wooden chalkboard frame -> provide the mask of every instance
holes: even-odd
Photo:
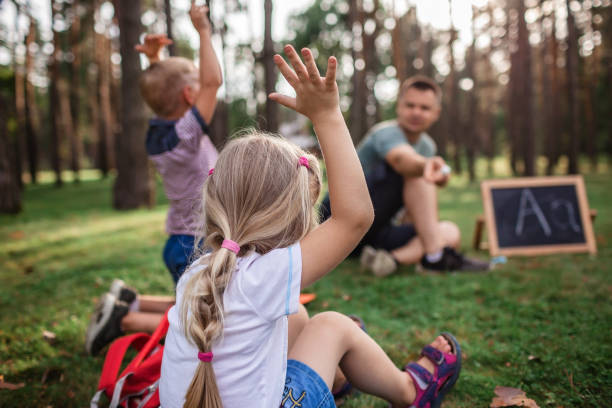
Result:
[[[565,253],[588,252],[594,255],[597,251],[585,187],[582,176],[541,177],[532,177],[492,180],[484,180],[481,184],[481,188],[489,246],[490,256],[507,255],[542,255],[556,253]],[[512,188],[557,186],[570,185],[575,186],[579,207],[579,211],[586,239],[586,243],[543,245],[535,246],[499,247],[497,231],[491,190],[497,188]]]

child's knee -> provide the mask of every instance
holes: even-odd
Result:
[[[308,323],[309,326],[319,330],[350,331],[357,327],[354,322],[347,315],[332,311],[326,311],[313,316]]]

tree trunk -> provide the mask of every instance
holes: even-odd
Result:
[[[173,21],[172,17],[170,0],[164,0],[164,9],[166,20],[166,34],[169,39],[174,39],[173,34]],[[173,43],[167,46],[170,56],[176,56],[176,45]]]
[[[464,129],[464,133],[467,138],[465,146],[469,178],[470,182],[476,181],[475,166],[475,159],[479,128],[481,126],[480,115],[478,111],[478,101],[477,94],[478,90],[475,72],[476,51],[475,42],[476,37],[474,32],[474,39],[467,53],[466,62],[466,75],[473,80],[473,88],[467,92],[467,112]]]
[[[79,12],[79,0],[73,0],[71,5],[73,18],[70,25],[69,35],[69,39],[73,60],[70,66],[69,104],[71,131],[67,133],[70,143],[70,166],[73,173],[74,181],[78,183],[80,180],[79,176],[82,146],[82,142],[79,130],[80,86],[81,51],[80,46],[81,24]]]
[[[60,78],[57,84],[58,107],[59,111],[59,119],[58,128],[62,134],[66,136],[70,143],[71,159],[70,161],[71,165],[71,169],[76,182],[78,182],[78,167],[75,167],[75,151],[76,147],[75,140],[75,130],[73,121],[73,117],[71,113],[70,92],[68,81],[63,78]]]
[[[379,63],[375,43],[379,33],[380,25],[377,16],[380,7],[379,0],[374,0],[374,6],[371,11],[364,15],[362,34],[363,40],[363,56],[365,63],[365,81],[364,85],[366,96],[363,114],[361,120],[364,131],[359,140],[359,142],[367,130],[372,127],[381,120],[378,102],[374,93],[374,87],[376,83]],[[375,25],[373,31],[369,33],[365,31],[366,21],[373,21]]]
[[[363,27],[363,13],[360,0],[349,0],[348,28],[352,35],[354,43],[359,43],[358,47],[351,47],[351,54],[353,62],[354,72],[351,79],[352,88],[351,97],[351,104],[349,114],[349,130],[354,144],[357,144],[363,137],[367,131],[364,120],[366,113],[367,96],[366,73],[365,61],[363,53],[364,42]]]
[[[569,128],[570,139],[568,149],[569,164],[568,169],[568,174],[575,174],[579,173],[578,164],[579,135],[578,74],[578,50],[577,31],[573,14],[570,7],[570,0],[566,0],[568,36],[567,39],[567,52],[566,69],[568,81]]]
[[[100,111],[100,121],[97,123],[99,138],[97,165],[105,178],[111,169],[115,168],[115,139],[114,134],[116,119],[113,113],[111,98],[111,72],[112,68],[110,60],[111,54],[111,41],[104,34],[96,34],[96,39],[97,47],[96,58],[98,69],[98,92]]]
[[[556,12],[553,10],[551,17],[552,24],[551,31],[547,45],[548,49],[548,61],[547,65],[550,79],[550,94],[548,99],[547,110],[548,133],[546,138],[547,142],[546,154],[548,159],[546,173],[548,175],[552,175],[559,158],[559,146],[562,145],[562,134],[559,123],[556,116],[561,114],[559,100],[559,70],[557,66],[558,54],[558,43],[556,37]]]
[[[140,71],[140,62],[138,53],[134,49],[134,44],[138,43],[141,31],[140,16],[140,0],[115,1],[115,9],[117,13],[120,32],[121,76],[121,133],[117,141],[117,175],[113,190],[113,206],[117,209],[132,209],[143,206],[152,207],[154,198],[154,193],[151,188],[149,167],[145,146],[146,123],[144,105],[140,95],[138,86]]]
[[[61,146],[61,133],[58,128],[57,117],[57,112],[59,101],[57,86],[60,77],[59,73],[58,58],[60,47],[59,33],[53,29],[52,23],[53,39],[53,53],[50,55],[48,65],[48,74],[50,83],[49,90],[49,112],[50,150],[50,162],[55,174],[55,186],[60,187],[63,183],[61,176],[62,167]],[[51,6],[52,14],[51,18],[53,23],[54,17],[57,13],[55,5],[55,0],[51,0]]]
[[[14,157],[10,148],[11,144],[9,141],[7,125],[7,119],[9,116],[7,101],[0,94],[0,213],[17,213],[21,211],[21,190],[18,182],[18,178],[15,172],[15,166]]]
[[[31,182],[35,184],[37,182],[38,160],[38,137],[40,130],[40,122],[39,113],[36,100],[36,94],[34,86],[28,79],[34,70],[34,60],[30,51],[30,44],[34,44],[36,37],[36,26],[33,18],[29,15],[30,23],[29,31],[26,40],[25,79],[25,100],[26,122],[27,155]]]
[[[266,96],[275,91],[277,76],[275,65],[273,61],[274,49],[274,44],[272,38],[272,15],[273,9],[272,0],[264,0],[265,23],[263,53],[264,79]],[[265,117],[266,121],[264,129],[270,132],[277,132],[279,127],[278,118],[278,103],[265,103]]]
[[[450,72],[447,78],[448,84],[448,103],[449,129],[452,133],[452,138],[454,146],[453,153],[453,171],[458,174],[462,173],[461,158],[462,142],[460,132],[459,120],[458,85],[458,80],[456,72],[456,66],[453,46],[458,34],[452,23],[452,1],[449,0],[449,15],[451,19],[450,36],[448,47]]]
[[[522,139],[522,153],[524,165],[524,176],[535,176],[535,144],[533,132],[532,111],[533,113],[532,91],[533,83],[531,69],[531,48],[529,42],[529,33],[526,25],[524,0],[518,0],[518,46],[520,81],[518,85],[520,89],[519,97],[516,103],[520,103],[518,111],[521,114],[516,118],[520,120],[520,124],[519,133]]]

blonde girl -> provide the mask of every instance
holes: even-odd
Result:
[[[459,346],[451,335],[441,336],[423,350],[423,358],[403,371],[396,368],[379,346],[348,317],[332,312],[317,315],[297,330],[293,324],[291,331],[300,335],[289,336],[288,316],[297,313],[300,290],[322,277],[344,259],[357,244],[372,222],[373,211],[361,167],[340,110],[335,75],[338,61],[331,56],[325,78],[320,76],[310,50],[302,49],[303,62],[291,45],[284,48],[292,68],[278,54],[273,58],[281,73],[296,92],[296,98],[273,93],[270,99],[307,116],[312,122],[322,150],[328,174],[332,216],[318,227],[314,207],[320,188],[320,173],[316,159],[281,138],[259,133],[234,139],[225,147],[204,186],[203,201],[206,238],[204,246],[210,250],[191,265],[177,285],[177,304],[169,313],[170,328],[166,340],[160,384],[160,398],[163,407],[335,407],[330,390],[339,365],[350,382],[356,387],[387,399],[397,406],[407,406],[415,402],[423,407],[434,406],[455,382],[460,368]]]

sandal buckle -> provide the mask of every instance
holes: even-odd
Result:
[[[444,353],[440,352],[440,359],[435,363],[439,366],[443,364],[445,360]]]

